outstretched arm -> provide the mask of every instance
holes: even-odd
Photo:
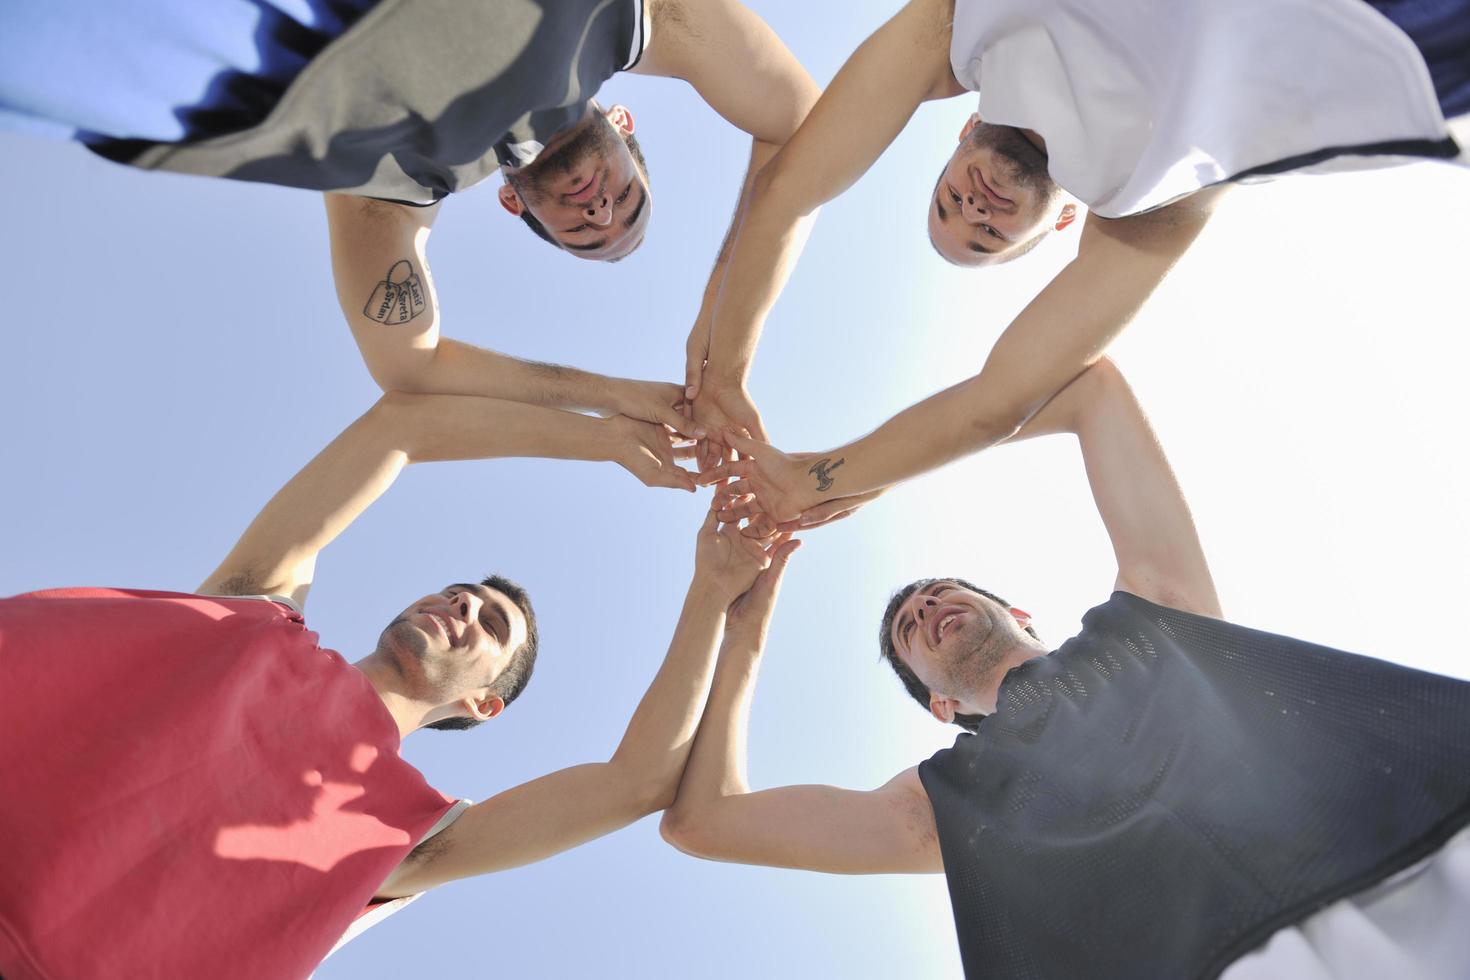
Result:
[[[877,491],[1007,440],[1054,394],[1098,360],[1112,340],[1123,330],[1205,225],[1217,192],[1203,192],[1159,211],[1122,219],[1089,219],[1077,257],[1022,312],[1000,337],[980,373],[903,411],[866,436],[827,452],[806,454],[815,462],[768,452],[769,460],[739,463],[706,474],[709,480],[748,475],[760,509],[775,522],[793,521],[834,499]]]
[[[942,867],[932,810],[914,769],[907,770],[876,790],[864,792],[817,785],[793,786],[751,792],[746,775],[746,738],[750,700],[787,551],[778,557],[731,613],[708,703],[674,805],[664,814],[661,829],[666,840],[686,853],[707,859],[840,873],[938,872]]]
[[[280,594],[303,604],[312,580],[317,555],[393,483],[405,465],[416,462],[520,456],[618,461],[647,484],[694,489],[689,475],[677,466],[666,429],[620,416],[600,419],[508,401],[469,396],[393,394],[389,393],[334,440],[272,498],[218,568],[198,588],[204,594]]]
[[[813,107],[806,87],[791,87],[796,103],[786,96],[779,127],[747,128],[758,140],[746,191],[722,255],[729,253],[710,279],[700,320],[690,338],[686,374],[696,393],[694,418],[710,430],[729,421],[757,433],[761,424],[744,388],[762,325],[792,269],[806,236],[805,219],[861,176],[901,130],[923,99],[952,94],[955,82],[948,66],[949,0],[913,0],[855,53]],[[748,70],[739,58],[724,58],[720,76],[697,84],[719,111],[741,124],[725,105],[741,105],[743,113],[770,112],[767,94],[742,87]],[[708,0],[707,7],[750,13],[729,0]],[[719,103],[712,97],[717,83],[730,94]],[[781,146],[778,152],[763,151],[760,141]]]
[[[668,805],[673,799],[696,730],[728,604],[748,587],[771,558],[761,545],[740,535],[732,525],[719,531],[712,511],[699,532],[694,574],[667,657],[631,719],[621,743],[608,761],[568,768],[508,790],[470,808],[424,852],[411,856],[378,892],[382,897],[408,895],[450,880],[497,871],[537,861],[613,831]]]
[[[748,205],[755,176],[790,140],[819,97],[820,89],[781,40],[762,19],[736,0],[656,0],[654,38],[634,72],[685,79],[697,90],[706,103],[728,121],[752,137],[751,156],[731,225],[724,239],[702,297],[700,308],[686,346],[686,381],[688,398],[696,397],[708,351],[711,320],[739,226]],[[785,267],[794,262],[804,236],[797,234],[783,241],[775,261]],[[757,414],[747,395],[735,410],[743,422],[764,438]]]
[[[607,377],[563,366],[526,361],[440,336],[440,309],[426,255],[427,242],[439,205],[418,208],[349,195],[325,195],[331,241],[333,270],[339,302],[370,373],[382,389],[417,393],[477,395],[554,408],[624,415],[687,430],[688,423],[674,407],[683,397],[680,386]]]

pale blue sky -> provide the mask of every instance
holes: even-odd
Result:
[[[1465,458],[1466,248],[1452,233],[1470,222],[1470,180],[1444,166],[1283,183],[1239,193],[1116,350],[1175,460],[1233,619],[1463,675],[1470,587],[1470,477]],[[66,145],[0,134],[0,177],[10,192],[0,214],[0,265],[8,284],[0,385],[0,595],[72,583],[190,590],[216,563],[271,493],[376,397],[334,300],[320,199],[306,192],[130,171]],[[563,765],[607,757],[664,652],[690,569],[693,534],[706,500],[642,487],[613,465],[505,461],[416,467],[323,556],[306,616],[325,644],[357,658],[401,605],[431,589],[493,568],[530,586],[544,626],[536,682],[504,718],[472,734],[422,733],[404,751],[446,793],[478,798]],[[693,862],[662,844],[650,820],[544,864],[443,888],[348,946],[318,972],[328,978],[478,973],[541,977],[956,976],[959,968],[941,877],[840,878]],[[966,574],[1032,610],[1048,639],[1059,643],[1110,589],[1113,564],[1072,446],[1055,438],[957,465],[895,492],[851,521],[813,534],[791,566],[752,717],[751,765],[756,786],[815,781],[870,788],[950,742],[954,733],[927,720],[876,662],[875,623],[889,590],[920,574]],[[869,175],[824,213],[763,342],[751,384],[776,443],[793,450],[819,449],[860,434],[908,403],[976,371],[996,334],[1069,255],[1076,239],[1049,242],[1022,266],[982,273],[950,269],[928,250],[922,218],[929,187],[971,105],[961,99],[926,108]],[[490,181],[445,205],[429,248],[448,335],[513,353],[611,373],[679,380],[687,330],[728,217],[748,144],[679,83],[618,76],[601,95],[633,107],[656,189],[656,212],[644,249],[619,266],[572,262],[534,239],[499,210]],[[822,84],[894,4],[867,0],[825,20],[806,6],[753,1]]]

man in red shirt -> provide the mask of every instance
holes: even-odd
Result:
[[[0,600],[0,766],[5,788],[0,827],[7,854],[0,880],[0,971],[8,980],[152,976],[305,977],[364,912],[447,881],[533,862],[612,831],[671,803],[701,710],[727,608],[767,570],[765,596],[793,546],[764,547],[707,518],[699,534],[693,580],[666,659],[609,760],[554,772],[472,806],[441,795],[398,755],[400,738],[423,727],[468,728],[498,715],[529,681],[538,646],[535,617],[524,590],[500,577],[447,586],[415,600],[391,619],[370,655],[353,665],[319,644],[301,616],[318,553],[374,501],[409,462],[524,455],[618,461],[648,483],[677,470],[668,429],[623,418],[599,419],[483,397],[389,394],[340,435],[273,498],[195,595],[106,588],[53,590]]]

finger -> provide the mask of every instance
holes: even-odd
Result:
[[[719,511],[722,521],[729,522],[755,518],[762,516],[758,507],[752,499],[722,502]]]
[[[656,470],[645,479],[646,485],[695,492],[696,488],[691,477],[681,469],[673,468]]]
[[[696,459],[699,451],[697,443],[692,443],[685,445],[680,445],[672,447],[672,454],[675,459],[684,460],[689,460]]]
[[[733,477],[749,477],[751,463],[747,461],[726,461],[711,469],[701,472],[699,479],[702,485],[709,485]]]
[[[672,407],[668,407],[657,411],[657,420],[670,429],[688,438],[699,439],[707,435],[704,426],[694,423],[685,417]]]
[[[837,514],[855,509],[854,505],[850,499],[840,498],[835,500],[823,502],[805,510],[795,519],[800,527],[808,527],[817,526],[827,521]]]
[[[748,480],[742,479],[728,484],[721,488],[721,493],[729,497],[737,497],[750,495],[754,495],[754,489]]]
[[[727,446],[734,449],[744,456],[754,458],[764,455],[771,447],[763,442],[749,438],[730,427],[726,427],[721,434],[721,438]]]
[[[770,538],[780,530],[779,526],[766,515],[762,514],[756,514],[750,518],[742,533],[747,537],[764,540]]]
[[[791,530],[805,531],[823,527],[852,516],[858,508],[854,507],[834,513],[830,516],[812,523],[805,523],[800,519],[791,523],[796,526]]]
[[[701,533],[712,532],[716,530],[718,526],[718,516],[713,508],[707,512],[700,529]]]
[[[686,354],[685,390],[685,397],[692,402],[698,395],[701,384],[703,370],[705,359],[706,347],[702,345]]]
[[[773,586],[779,584],[780,578],[794,553],[799,550],[803,542],[799,539],[789,538],[775,547],[771,557],[771,564],[767,571]]]
[[[717,466],[724,458],[724,448],[717,438],[712,438],[707,436],[700,444],[699,466],[701,473],[706,472]]]

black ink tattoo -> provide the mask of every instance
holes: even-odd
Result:
[[[378,322],[394,324],[406,323],[425,311],[427,306],[421,281],[408,260],[398,260],[385,274],[384,279],[378,283],[363,310],[364,315]]]
[[[845,458],[839,458],[834,464],[829,456],[820,460],[811,466],[808,471],[810,475],[814,475],[817,480],[817,492],[827,492],[834,484],[831,472],[845,463]]]

